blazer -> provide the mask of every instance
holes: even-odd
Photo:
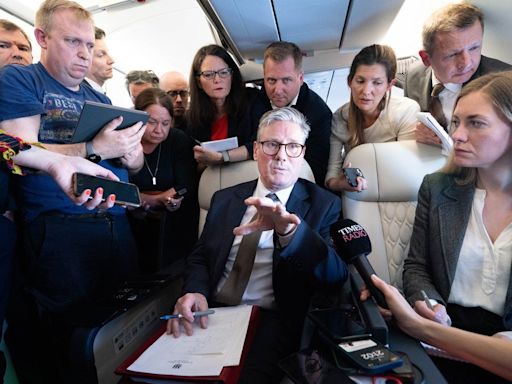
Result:
[[[340,287],[347,277],[347,268],[332,246],[329,233],[330,227],[339,219],[341,208],[340,198],[331,193],[306,180],[299,179],[293,189],[286,206],[287,210],[299,216],[301,221],[291,242],[281,250],[276,244],[278,235],[274,235],[274,243],[272,281],[277,308],[291,315],[298,315],[303,317],[308,307],[310,299],[316,288]],[[229,255],[234,238],[233,228],[239,225],[247,207],[243,201],[252,195],[256,187],[257,179],[215,192],[213,197],[202,234],[186,263],[183,293],[197,292],[203,294],[209,301],[214,295]]]
[[[421,111],[428,111],[428,106],[431,98],[432,86],[432,67],[430,66],[426,67],[421,61],[412,65],[402,78],[399,80],[404,90],[404,96],[414,99],[420,104]],[[503,71],[512,69],[511,65],[507,63],[491,58],[482,55],[479,66],[468,82],[488,73]]]
[[[322,186],[324,185],[325,178],[329,156],[332,113],[327,105],[314,91],[310,90],[305,82],[300,89],[296,105],[292,106],[302,113],[306,117],[311,129],[306,144],[305,158],[311,168],[315,178],[316,183]],[[250,110],[252,125],[257,129],[261,116],[266,112],[272,109],[270,101],[264,89],[261,89],[258,95],[252,99],[252,103]]]
[[[437,172],[425,177],[420,188],[415,219],[408,257],[404,260],[403,283],[404,290],[407,300],[412,304],[418,300],[423,300],[419,290],[424,290],[430,298],[435,299],[446,305],[454,278],[461,248],[469,220],[475,189],[475,185],[459,185],[455,183],[454,176]],[[503,322],[506,329],[512,330],[512,279],[510,279],[506,298]]]

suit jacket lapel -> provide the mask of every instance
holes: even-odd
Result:
[[[448,277],[451,285],[455,275],[458,259],[467,227],[472,206],[472,202],[474,194],[474,188],[471,184],[464,188],[449,186],[443,191],[443,197],[447,200],[439,205],[439,230],[442,250],[445,260],[446,269],[448,272]]]
[[[310,197],[305,187],[303,182],[299,179],[296,183],[288,200],[286,207],[288,212],[294,213],[304,219],[310,208],[310,203],[306,200]]]
[[[425,70],[425,75],[422,79],[420,84],[421,90],[420,96],[420,100],[419,104],[422,111],[428,111],[430,99],[431,99],[432,87],[432,68],[428,66]]]

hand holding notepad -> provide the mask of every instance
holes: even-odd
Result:
[[[442,151],[443,155],[448,156],[451,152],[453,148],[453,140],[444,129],[437,121],[429,112],[418,112],[417,115],[418,120],[431,130],[438,136],[441,141],[442,145]]]

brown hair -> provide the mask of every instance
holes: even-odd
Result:
[[[474,92],[482,92],[492,105],[494,110],[503,121],[507,122],[512,130],[512,71],[501,72],[491,73],[480,77],[472,81],[463,87],[457,99],[454,109],[462,98]],[[446,165],[442,168],[441,172],[449,174],[455,175],[458,183],[463,185],[468,184],[475,183],[477,176],[477,169],[469,167],[460,167],[454,164],[453,151]]]
[[[451,32],[456,30],[463,29],[473,26],[475,22],[479,22],[483,31],[484,27],[484,16],[481,10],[477,7],[471,4],[464,3],[450,4],[434,12],[424,24],[422,33],[423,45],[424,50],[430,55],[433,55],[436,33]]]
[[[19,31],[24,37],[27,41],[30,48],[31,51],[32,49],[32,45],[30,40],[28,36],[25,32],[24,30],[14,23],[8,20],[4,19],[0,19],[0,28],[4,29],[4,30],[12,32]]]
[[[352,62],[348,78],[349,83],[352,81],[360,65],[369,65],[380,64],[385,68],[387,80],[389,84],[395,78],[397,67],[396,57],[392,47],[375,44],[364,48],[355,56]],[[356,105],[351,94],[349,105],[348,123],[347,124],[350,135],[349,144],[351,148],[364,143],[364,137],[363,114]],[[379,103],[378,107],[381,112],[384,109],[388,101],[388,98],[385,94]]]
[[[48,33],[50,32],[52,28],[53,16],[56,11],[63,9],[67,9],[72,11],[76,17],[80,20],[87,20],[94,24],[92,18],[91,13],[84,8],[79,4],[73,1],[65,0],[45,0],[40,6],[36,14],[35,23],[36,28],[39,28]]]
[[[214,121],[217,114],[217,108],[210,98],[199,85],[199,74],[201,71],[201,66],[206,56],[215,56],[223,60],[232,71],[231,80],[231,88],[229,93],[225,100],[224,108],[228,116],[238,116],[242,111],[242,106],[243,80],[239,68],[226,49],[220,46],[212,44],[203,47],[198,50],[194,57],[190,73],[189,81],[190,93],[189,109],[187,113],[190,128],[194,136],[200,140],[210,140],[210,126]]]
[[[278,41],[272,43],[268,45],[264,52],[264,65],[268,58],[279,63],[291,57],[293,58],[296,70],[301,71],[302,69],[302,53],[299,47],[295,44],[291,42],[282,41]]]
[[[168,110],[170,116],[173,118],[173,108],[172,101],[171,97],[162,90],[158,88],[147,88],[140,93],[135,99],[134,104],[134,108],[137,110],[141,110],[143,111],[153,104],[156,104],[161,106]]]

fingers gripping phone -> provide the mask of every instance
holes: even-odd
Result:
[[[187,192],[187,188],[181,188],[176,191],[175,198],[179,198],[185,196],[185,195]]]
[[[363,173],[362,172],[359,168],[343,168],[343,172],[350,186],[355,187],[357,187],[357,177],[364,177]]]
[[[141,204],[139,191],[137,186],[134,184],[118,181],[116,181],[100,177],[78,173],[74,173],[73,177],[74,195],[79,196],[85,189],[90,189],[92,193],[90,198],[92,198],[97,188],[101,187],[104,191],[102,200],[104,201],[106,197],[113,193],[116,197],[115,204],[137,207]]]

